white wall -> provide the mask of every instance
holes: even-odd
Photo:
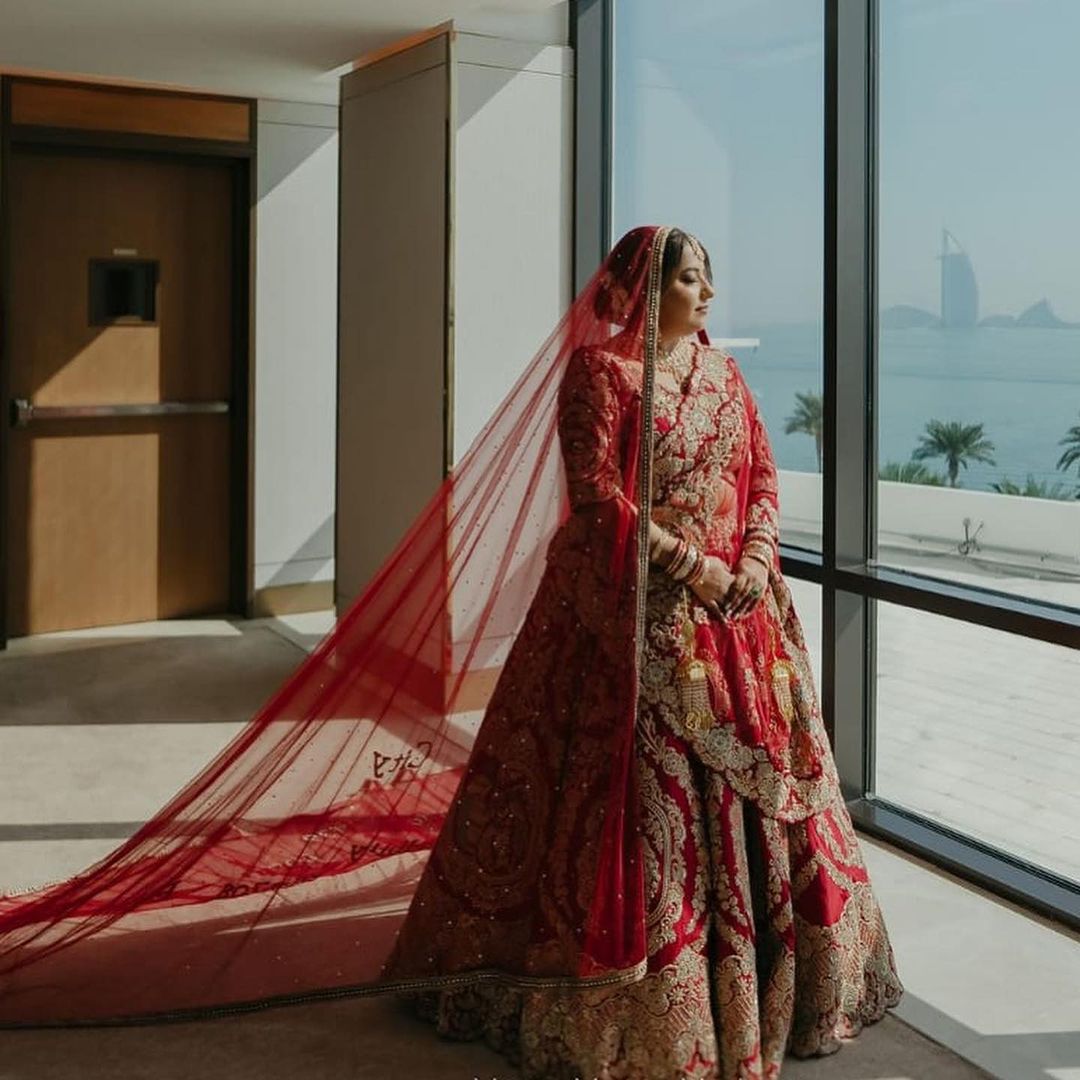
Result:
[[[905,483],[882,482],[879,496],[879,527],[883,541],[911,544],[942,541],[952,545],[964,540],[964,518],[970,519],[971,531],[981,527],[977,541],[986,552],[1003,558],[1012,555],[1071,565],[1080,570],[1080,502],[1034,498]]]
[[[570,12],[567,0],[561,2],[533,5],[534,10],[517,9],[501,10],[491,4],[476,8],[471,8],[454,17],[454,26],[458,32],[519,41],[536,42],[555,45],[568,45],[570,33]]]
[[[447,320],[447,172],[450,87],[448,34],[443,34],[353,71],[342,80],[338,403],[335,603],[339,616],[352,604],[439,487],[444,476]]]
[[[572,296],[573,101],[572,52],[565,47],[515,42],[460,32],[457,39],[457,133],[454,175],[454,460],[460,457],[564,312]]]
[[[935,556],[943,550],[953,552],[965,537],[964,518],[970,519],[970,531],[980,528],[977,539],[983,554],[996,562],[1014,567],[1019,574],[1040,564],[1075,574],[1080,572],[1080,501],[1031,498],[981,491],[886,481],[879,483],[878,504],[879,540],[916,556],[922,551]],[[781,533],[821,537],[822,480],[820,474],[779,470]]]
[[[255,432],[254,585],[257,592],[267,587],[333,580],[337,287],[337,189],[338,111],[336,107],[260,100],[258,132],[258,202],[256,211],[254,428]]]
[[[573,144],[573,64],[566,40],[566,5],[557,5],[522,34],[535,40],[515,42],[487,35],[510,29],[502,25],[476,25],[482,33],[459,32],[456,48],[457,136],[455,144],[454,209],[455,216],[454,451],[458,458],[565,309],[571,295]],[[336,382],[337,208],[337,109],[262,100],[259,106],[259,201],[257,209],[255,431],[255,588],[333,580]]]
[[[452,408],[454,462],[458,462],[564,313],[572,297],[573,151],[573,67],[571,50],[560,44],[515,41],[459,31],[455,42],[456,136],[453,153],[453,351]],[[476,613],[455,593],[452,633],[456,648],[471,646]],[[499,664],[511,641],[497,615],[487,627],[488,664]],[[509,572],[512,577],[527,552],[516,549]],[[482,557],[478,555],[469,572],[485,575]]]

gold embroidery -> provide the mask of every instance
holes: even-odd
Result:
[[[716,351],[696,344],[694,360],[685,397],[663,386],[664,393],[657,396],[653,464],[653,520],[698,543],[714,549],[730,543],[735,518],[728,480],[746,455],[747,435],[742,397],[730,358]]]
[[[684,590],[680,612],[682,624],[682,653],[675,667],[675,676],[683,713],[683,724],[686,730],[694,732],[706,731],[716,723],[709,696],[708,665],[696,655],[696,637],[695,624],[690,614],[688,592]]]
[[[790,725],[795,718],[795,706],[792,693],[792,685],[795,675],[795,666],[789,660],[776,660],[771,667],[771,679],[774,702],[786,724]]]
[[[777,1077],[786,1049],[798,1055],[826,1053],[897,1001],[901,992],[889,940],[860,855],[820,715],[804,635],[783,576],[774,569],[762,602],[762,621],[719,626],[692,593],[657,570],[647,575],[634,749],[646,910],[647,971],[635,982],[613,987],[532,989],[480,986],[429,995],[426,1014],[447,1034],[483,1038],[519,1065],[525,1077],[676,1077],[703,1080],[764,1080]],[[734,363],[722,354],[698,346],[687,399],[657,384],[652,518],[715,551],[748,551],[772,564],[776,540],[775,482],[756,412],[749,409]],[[575,904],[587,907],[597,833],[559,828],[558,812],[577,821],[580,796],[569,785],[560,792],[553,839],[562,851],[553,863],[578,868]],[[741,663],[732,671],[698,658],[696,625],[715,635],[742,634]],[[745,537],[737,535],[730,480],[751,453],[756,454]],[[596,628],[604,626],[603,604],[582,595],[595,585],[582,566],[557,579]],[[703,674],[712,723],[696,721],[682,676]],[[557,926],[571,886],[554,882],[540,910]],[[620,395],[640,386],[640,368],[612,364],[608,371]],[[486,818],[480,813],[462,833],[465,846],[483,845]],[[516,844],[487,858],[494,876],[519,848]],[[565,962],[573,943],[554,942],[550,963]],[[486,928],[470,919],[465,937],[483,940]],[[565,849],[572,835],[583,844],[579,863]],[[599,488],[596,468],[582,490],[593,496]],[[540,695],[526,680],[514,693]]]
[[[612,988],[534,990],[484,985],[423,996],[416,1007],[446,1035],[456,1038],[482,1038],[519,1066],[524,1077],[692,1077],[702,1080],[777,1077],[787,1050],[800,1057],[828,1053],[899,1000],[902,991],[881,913],[872,893],[847,810],[840,796],[821,813],[791,824],[754,812],[715,773],[695,778],[676,732],[651,718],[639,738],[638,767],[647,801],[665,822],[662,828],[668,850],[693,851],[695,860],[661,882],[659,875],[676,871],[668,856],[644,862],[647,895],[660,896],[673,913],[684,896],[709,897],[673,933],[649,938],[649,969],[638,982]],[[843,897],[838,916],[823,922],[823,889]],[[665,790],[663,777],[673,778],[676,787]]]
[[[618,397],[617,365],[609,355],[597,349],[580,349],[570,359],[559,390],[558,431],[571,505],[577,507],[614,497],[620,490],[621,475],[616,448],[621,422],[621,412]]]

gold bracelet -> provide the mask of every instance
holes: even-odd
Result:
[[[756,562],[769,572],[773,569],[772,560],[762,553],[753,548],[744,548],[740,555],[740,559],[746,558]]]
[[[680,538],[676,538],[674,552],[664,567],[665,572],[671,577],[676,578],[680,567],[686,556],[686,542]]]
[[[700,551],[698,562],[686,580],[686,584],[692,586],[697,584],[704,578],[707,567],[707,560],[708,556],[704,553]]]
[[[694,572],[701,557],[699,549],[692,543],[683,540],[684,550],[677,566],[670,567],[668,572],[676,581],[683,582]]]

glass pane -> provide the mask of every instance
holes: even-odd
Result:
[[[803,628],[811,663],[815,686],[820,700],[821,694],[822,597],[822,590],[819,584],[806,580],[787,577],[786,579],[792,594],[793,603]]]
[[[820,435],[822,366],[823,106],[823,5],[802,0],[758,0],[753,4],[732,0],[694,0],[671,5],[648,0],[620,0],[615,9],[613,219],[616,236],[637,224],[661,222],[680,226],[699,235],[709,250],[717,286],[709,330],[714,341],[735,355],[765,417],[780,472],[783,542],[819,550],[821,545]]]
[[[90,260],[90,321],[92,325],[103,325],[115,323],[152,323],[155,319],[155,293],[157,277],[157,263],[152,261],[95,260]]]
[[[879,562],[1073,606],[1080,605],[1080,272],[1080,216],[1076,212],[1076,176],[1080,166],[1080,143],[1061,135],[1072,126],[1072,103],[1080,94],[1074,44],[1080,37],[1080,7],[1071,0],[945,5],[933,0],[894,0],[881,4],[879,295],[880,299]]]
[[[1080,699],[1080,652],[894,605],[879,602],[875,793],[1075,881],[1080,881],[1080,742],[1076,739],[1075,702]]]

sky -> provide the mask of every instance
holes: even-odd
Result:
[[[1013,314],[1046,297],[1060,318],[1080,322],[1080,141],[1073,133],[1074,102],[1080,101],[1080,66],[1074,63],[1080,25],[1079,0],[880,0],[879,177],[879,296],[882,307],[907,303],[938,312],[941,227],[951,231],[973,260],[980,293],[979,315]],[[818,0],[616,0],[614,217],[616,232],[642,222],[676,223],[700,234],[711,250],[726,326],[820,320],[822,279],[823,121],[823,4]]]

